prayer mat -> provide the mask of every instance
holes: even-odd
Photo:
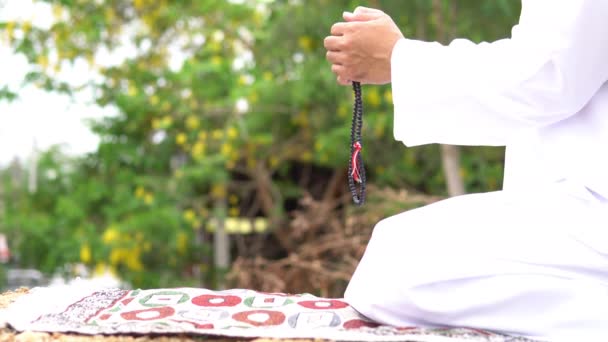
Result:
[[[410,327],[391,327],[378,324],[362,316],[341,299],[321,298],[308,294],[265,293],[242,289],[219,291],[195,288],[152,289],[148,290],[102,289],[95,290],[67,289],[37,288],[19,298],[5,310],[0,310],[0,326],[3,318],[6,324],[18,331],[29,331],[55,333],[75,333],[87,335],[163,335],[174,334],[211,337],[317,339],[340,341],[478,341],[531,341],[526,339],[473,329],[434,329]]]

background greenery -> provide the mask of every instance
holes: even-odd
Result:
[[[350,212],[345,176],[348,157],[352,96],[350,88],[338,86],[324,57],[323,40],[334,22],[341,20],[341,12],[362,5],[381,8],[395,19],[407,37],[445,41],[457,36],[487,42],[507,36],[519,13],[519,2],[506,0],[420,0],[398,1],[295,0],[239,1],[206,0],[190,1],[148,0],[55,0],[51,2],[56,23],[44,31],[25,21],[0,23],[0,33],[15,51],[26,56],[34,68],[23,79],[49,91],[72,95],[93,88],[97,105],[117,107],[119,114],[90,124],[101,140],[98,150],[80,158],[67,158],[58,147],[41,154],[37,191],[28,193],[24,178],[14,177],[9,169],[2,173],[4,212],[0,214],[0,230],[7,233],[19,265],[39,268],[45,272],[70,272],[68,265],[83,263],[97,271],[110,270],[137,287],[192,285],[216,286],[222,277],[213,266],[213,218],[257,218],[251,226],[232,219],[232,231],[243,233],[232,238],[231,257],[277,260],[293,254],[286,240],[296,233],[293,222],[306,204],[302,200],[332,201],[331,215],[347,228]],[[364,86],[364,152],[370,183],[376,186],[376,201],[385,202],[385,206],[364,209],[369,220],[420,205],[383,194],[405,189],[410,194],[447,195],[439,146],[407,148],[392,139],[392,98],[389,86]],[[503,150],[499,148],[465,148],[461,150],[459,171],[468,192],[496,190],[501,187]],[[56,75],[64,66],[79,61],[88,62],[92,76],[86,84],[68,84]],[[105,65],[101,51],[119,48],[126,39],[136,45],[139,53],[114,66]],[[2,86],[0,79],[0,97],[11,101],[20,91]],[[176,49],[183,58],[183,64],[171,62]],[[324,234],[321,230],[305,238],[312,241]],[[254,272],[243,267],[239,272]]]

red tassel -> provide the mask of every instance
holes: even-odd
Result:
[[[362,148],[362,145],[358,141],[353,144],[353,146],[354,150],[352,156],[352,171],[351,175],[352,175],[355,182],[360,183],[361,183],[361,180],[359,171],[359,167],[358,156]]]

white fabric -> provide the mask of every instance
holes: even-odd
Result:
[[[484,328],[555,340],[584,340],[608,339],[608,162],[608,0],[523,0],[519,24],[513,28],[512,37],[492,43],[475,44],[462,38],[445,47],[439,43],[402,39],[394,47],[392,58],[392,81],[394,105],[394,137],[409,146],[434,143],[465,145],[507,145],[504,190],[498,192],[460,196],[383,220],[377,225],[363,258],[349,285],[345,297],[356,309],[374,319],[395,325],[452,325]]]
[[[608,199],[608,158],[602,157],[606,155],[608,143],[608,63],[608,1],[588,0],[531,0],[522,2],[522,11],[519,24],[513,28],[512,38],[491,43],[475,44],[463,39],[456,40],[446,47],[438,43],[403,39],[394,46],[392,58],[392,82],[395,113],[394,120],[394,137],[409,146],[432,143],[442,143],[462,145],[507,145],[508,160],[505,179],[507,189],[512,185],[526,186],[540,179],[554,179],[567,178],[585,185]]]

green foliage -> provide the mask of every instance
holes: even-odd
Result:
[[[0,263],[0,288],[5,288],[7,284],[7,274],[6,267],[4,264]]]
[[[1,88],[0,89],[0,101],[2,100],[6,100],[9,102],[13,101],[17,98],[17,94],[13,92],[6,86],[5,86]]]
[[[324,58],[323,39],[344,10],[351,10],[359,2],[342,0],[272,1],[190,1],[144,0],[68,1],[51,0],[56,22],[46,31],[25,22],[1,23],[0,29],[15,51],[25,55],[34,68],[24,79],[50,91],[77,94],[84,87],[93,87],[98,105],[118,108],[119,115],[92,123],[92,128],[102,141],[95,153],[70,161],[54,149],[43,154],[40,164],[39,190],[31,195],[12,186],[16,201],[9,201],[3,223],[17,247],[21,262],[50,272],[67,263],[82,262],[99,270],[109,267],[135,286],[168,286],[186,281],[194,269],[211,270],[205,263],[210,247],[194,243],[219,203],[227,203],[229,216],[265,216],[276,226],[285,220],[289,204],[306,192],[314,191],[314,183],[325,184],[329,174],[346,172],[352,90],[337,85]],[[392,139],[392,96],[389,86],[367,86],[363,88],[365,108],[364,137],[369,178],[372,183],[436,194],[443,194],[445,186],[436,145],[407,149]],[[392,15],[408,36],[446,41],[449,37],[466,36],[476,40],[492,40],[506,35],[518,12],[517,3],[510,1],[431,1],[384,1],[362,3],[381,8]],[[463,150],[463,174],[469,191],[495,190],[502,185],[502,149],[469,149]],[[64,63],[88,62],[91,72],[103,76],[84,84],[69,84],[57,77]],[[126,36],[139,52],[118,64],[107,65],[100,51],[119,49]],[[308,184],[300,175],[307,170],[316,170]],[[0,97],[13,98],[13,94],[3,87]]]

